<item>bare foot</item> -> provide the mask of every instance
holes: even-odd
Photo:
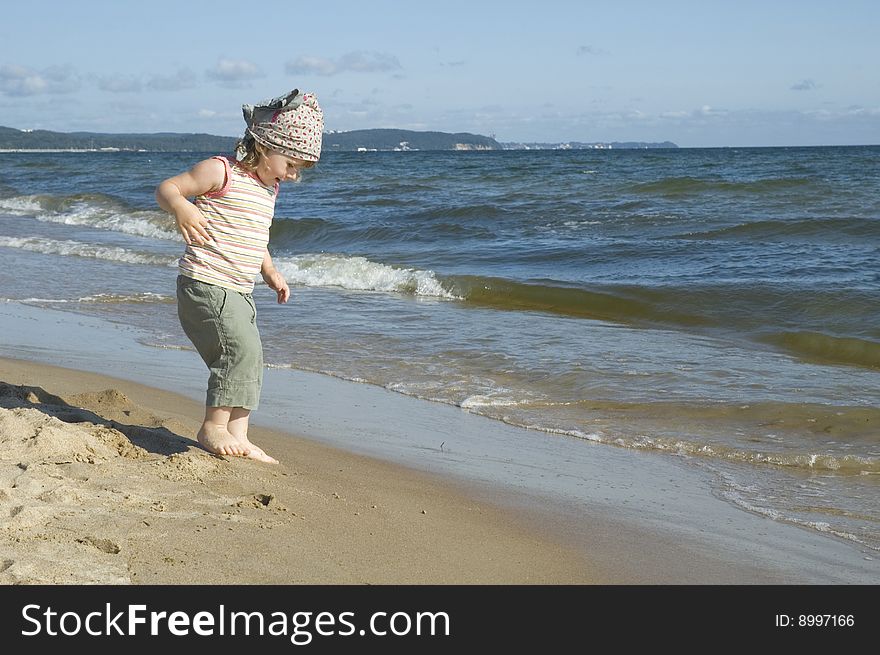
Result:
[[[261,448],[250,442],[246,436],[239,441],[243,446],[249,450],[247,457],[267,463],[278,464],[279,461],[265,453]]]
[[[252,449],[248,447],[250,444],[243,443],[237,439],[225,429],[214,426],[209,426],[203,424],[197,435],[198,442],[206,449],[210,452],[220,455],[248,457],[252,455]]]

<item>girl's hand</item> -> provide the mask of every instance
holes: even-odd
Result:
[[[263,278],[267,285],[277,293],[277,301],[279,305],[287,302],[290,296],[289,286],[284,277],[280,272],[273,268],[271,271],[261,273]]]
[[[176,225],[187,244],[204,245],[210,241],[210,237],[206,229],[208,222],[197,207],[186,199],[181,199],[174,207],[174,213]]]

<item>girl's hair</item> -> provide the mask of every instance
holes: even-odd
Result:
[[[236,151],[242,151],[246,154],[239,161],[239,165],[243,168],[251,172],[255,171],[260,162],[262,157],[269,154],[270,149],[258,143],[250,133],[246,133],[238,142],[236,146]],[[301,168],[311,168],[315,162],[308,162],[304,161]]]
[[[236,146],[236,151],[242,151],[246,154],[239,161],[240,165],[247,170],[253,172],[256,168],[262,156],[262,152],[253,136],[247,133],[239,141]]]

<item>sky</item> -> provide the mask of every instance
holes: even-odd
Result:
[[[2,3],[0,30],[0,125],[22,129],[109,132],[194,132],[238,136],[243,130],[241,107],[297,88],[315,93],[325,113],[325,130],[346,130],[386,127],[493,135],[500,142],[670,141],[684,147],[836,145],[880,144],[880,3],[873,0],[707,0],[699,1],[481,0],[259,1],[116,0],[31,0]]]

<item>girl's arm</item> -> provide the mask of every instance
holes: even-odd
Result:
[[[206,230],[207,221],[195,205],[187,199],[221,189],[225,183],[225,168],[222,162],[216,159],[210,159],[200,162],[187,171],[164,181],[157,187],[155,195],[157,202],[162,209],[174,215],[177,227],[187,244],[203,245],[211,239]]]
[[[267,248],[265,252],[261,268],[261,274],[267,285],[277,293],[277,302],[280,304],[287,302],[290,296],[290,292],[288,284],[282,274],[275,268]]]

